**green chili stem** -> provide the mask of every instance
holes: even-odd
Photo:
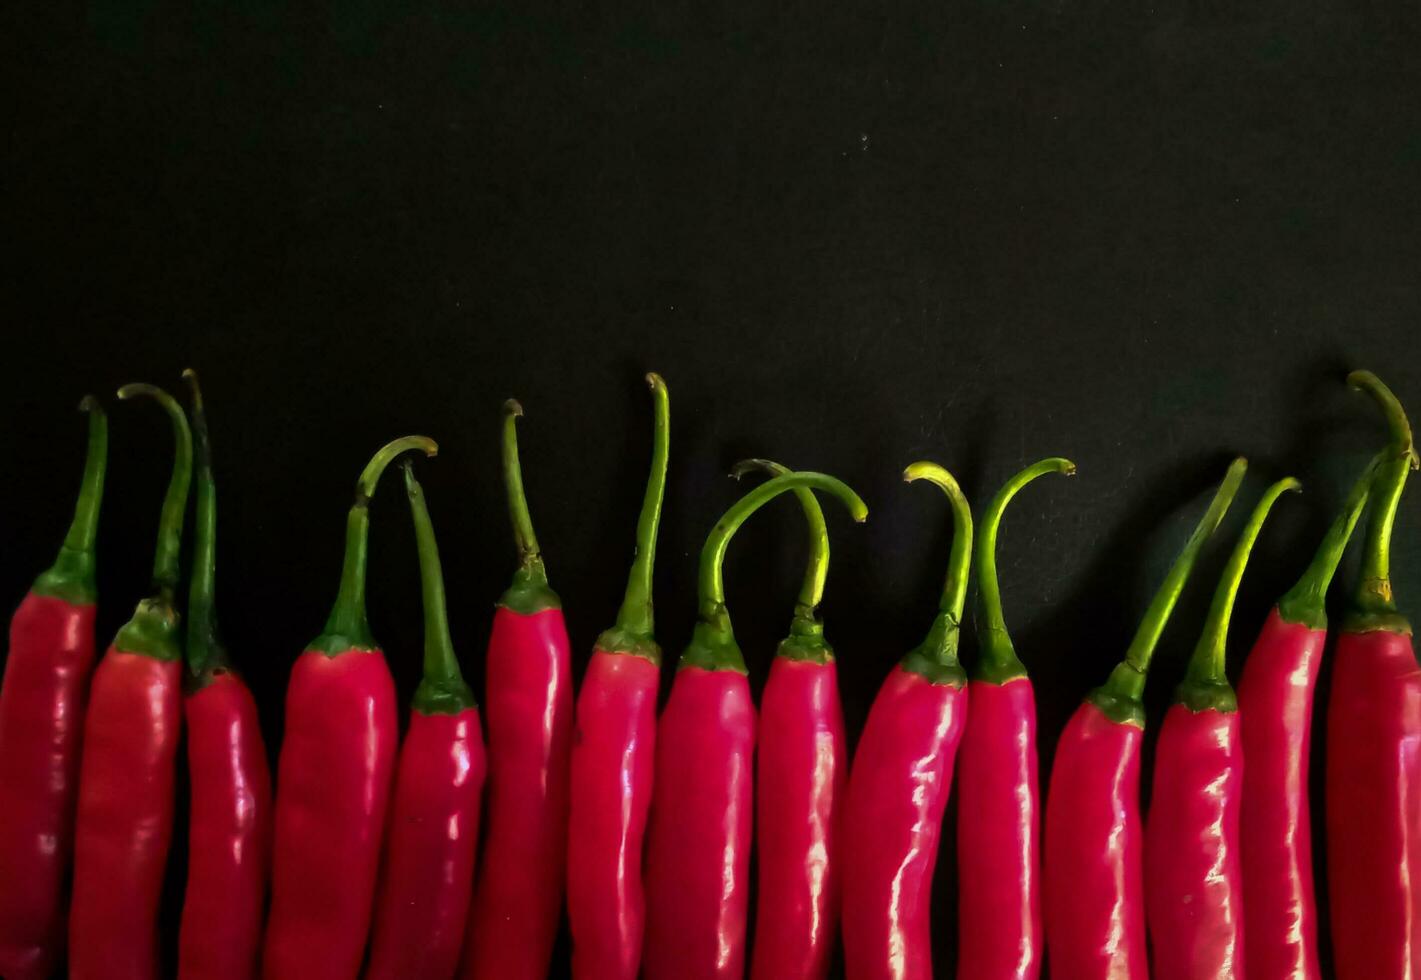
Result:
[[[1278,602],[1279,615],[1286,621],[1305,625],[1311,629],[1321,630],[1327,627],[1325,598],[1350,538],[1367,502],[1374,479],[1390,453],[1389,449],[1373,458],[1351,488],[1340,511],[1324,536],[1311,562],[1297,582]]]
[[[438,546],[422,488],[414,476],[411,461],[405,460],[402,464],[414,527],[420,568],[424,624],[423,676],[414,698],[415,708],[425,713],[457,713],[475,704],[472,693],[462,676],[453,645],[447,615],[446,597]]]
[[[1391,456],[1382,466],[1370,489],[1370,511],[1358,587],[1354,602],[1358,613],[1363,616],[1399,619],[1389,573],[1391,540],[1395,516],[1409,471],[1417,467],[1417,457],[1408,420],[1400,403],[1386,385],[1371,372],[1358,370],[1348,375],[1347,382],[1369,395],[1382,411],[1389,431]],[[1388,625],[1408,632],[1410,628],[1402,621]]]
[[[524,490],[518,444],[516,420],[524,414],[521,404],[513,399],[508,399],[504,405],[502,452],[503,473],[507,492],[507,501],[520,565],[526,570],[541,569],[542,559]]]
[[[432,457],[439,449],[434,441],[422,436],[410,436],[394,440],[383,447],[372,457],[358,479],[354,504],[348,513],[345,551],[338,594],[322,636],[312,643],[311,648],[334,654],[349,649],[375,649],[375,642],[368,626],[365,597],[369,520],[368,507],[381,475],[394,458],[407,451],[419,450]]]
[[[954,533],[938,612],[924,641],[904,658],[903,667],[923,675],[934,683],[960,685],[964,679],[959,665],[957,652],[973,547],[973,525],[970,507],[956,480],[946,469],[935,463],[920,461],[907,466],[903,475],[905,482],[927,480],[942,489],[948,497],[952,512]]]
[[[653,398],[653,449],[650,470],[637,526],[635,555],[630,571],[623,601],[616,620],[615,629],[629,637],[650,640],[654,632],[653,576],[658,531],[662,510],[669,456],[669,392],[663,379],[654,372],[645,376]],[[526,517],[526,503],[522,509]]]
[[[196,464],[195,471],[195,508],[193,562],[188,602],[186,655],[190,674],[200,680],[209,677],[214,670],[227,667],[227,659],[220,637],[215,608],[215,568],[216,494],[209,434],[197,373],[189,368],[182,373],[191,391],[191,425],[193,430]]]
[[[181,407],[165,390],[149,384],[128,384],[118,390],[118,396],[122,401],[137,396],[146,396],[157,400],[171,420],[175,442],[175,454],[173,468],[161,511],[154,561],[153,583],[160,594],[170,602],[179,581],[181,541],[192,469],[192,439],[186,416]]]
[[[808,531],[809,555],[796,606],[795,618],[799,620],[813,620],[817,609],[821,603],[829,569],[830,551],[825,517],[814,493],[806,489],[798,489],[793,491],[801,507]],[[738,480],[748,472],[759,470],[774,476],[784,475],[793,471],[781,464],[765,459],[753,458],[740,461],[732,468],[731,475]]]
[[[1302,489],[1299,481],[1289,476],[1271,485],[1254,508],[1229,557],[1213,596],[1203,629],[1188,665],[1187,674],[1192,681],[1226,686],[1226,648],[1229,625],[1237,594],[1254,545],[1275,502],[1284,493]]]
[[[975,561],[978,586],[978,619],[977,632],[980,651],[978,674],[999,684],[1018,676],[1025,676],[1025,670],[1017,657],[1004,620],[997,569],[996,550],[998,531],[1007,505],[1022,488],[1042,475],[1058,473],[1070,476],[1076,472],[1076,465],[1068,459],[1056,457],[1041,460],[1023,469],[1008,480],[990,502],[977,528]]]
[[[107,416],[98,400],[92,396],[84,396],[78,408],[88,414],[89,435],[85,466],[72,522],[63,543],[64,548],[72,551],[93,553],[96,545],[99,516],[106,471],[108,432]]]

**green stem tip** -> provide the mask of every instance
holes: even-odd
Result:
[[[968,584],[973,543],[973,525],[969,503],[952,474],[940,465],[924,460],[909,465],[902,474],[906,483],[925,479],[942,489],[948,498],[953,516],[953,536],[939,609],[924,641],[900,661],[904,669],[923,676],[933,683],[959,687],[967,680],[958,659],[960,627]]]
[[[414,695],[413,708],[424,714],[457,714],[475,705],[473,694],[462,676],[454,649],[447,616],[447,603],[438,546],[422,487],[414,476],[412,463],[406,458],[402,466],[415,534],[420,569],[424,627],[423,677]]]
[[[1354,610],[1344,628],[1351,632],[1378,630],[1410,634],[1410,623],[1397,611],[1390,576],[1390,547],[1395,517],[1409,472],[1417,467],[1418,460],[1409,423],[1399,400],[1377,376],[1368,371],[1358,370],[1348,375],[1347,382],[1371,397],[1380,409],[1386,422],[1389,435],[1388,458],[1375,477],[1370,490],[1370,512],[1357,592],[1354,597]]]
[[[542,556],[533,526],[524,488],[519,451],[516,420],[524,414],[521,404],[511,397],[504,403],[501,454],[507,501],[519,562],[510,587],[499,599],[499,604],[519,614],[528,615],[560,606],[560,599],[549,586]]]
[[[1251,514],[1232,551],[1215,590],[1202,632],[1187,666],[1185,679],[1176,691],[1176,700],[1196,712],[1210,709],[1224,711],[1236,710],[1237,702],[1226,675],[1226,652],[1229,623],[1241,581],[1254,545],[1274,504],[1283,493],[1301,491],[1301,483],[1289,476],[1274,483],[1265,492]]]
[[[622,603],[614,626],[598,637],[597,648],[606,651],[640,655],[660,664],[660,650],[654,639],[653,573],[658,532],[662,511],[669,456],[669,392],[664,380],[657,373],[647,373],[646,379],[653,401],[652,459],[636,530],[636,548]]]
[[[34,592],[81,605],[92,604],[96,599],[96,540],[106,472],[108,436],[107,416],[98,400],[87,394],[77,408],[88,415],[88,439],[85,464],[72,520],[53,565],[38,577],[31,588]]]
[[[215,605],[216,490],[211,457],[210,439],[199,381],[195,371],[189,367],[181,374],[189,387],[191,402],[191,421],[196,459],[195,476],[195,493],[196,497],[192,569],[188,603],[186,655],[190,678],[196,687],[205,686],[216,672],[227,669],[228,661],[218,627]]]
[[[187,419],[182,407],[164,390],[154,385],[137,383],[123,386],[117,393],[120,400],[136,397],[149,397],[157,401],[170,418],[175,442],[175,453],[171,476],[162,506],[154,562],[153,582],[158,593],[170,602],[179,580],[181,542],[192,470],[192,438]]]
[[[1008,504],[1023,487],[1041,476],[1054,473],[1070,476],[1076,474],[1076,465],[1066,458],[1054,457],[1041,460],[1019,471],[1006,482],[989,504],[978,526],[975,545],[975,560],[978,588],[977,636],[980,649],[975,677],[1000,685],[1027,674],[1016,654],[1004,621],[996,559],[996,544],[1001,521]]]
[[[1158,642],[1204,545],[1220,524],[1241,484],[1247,468],[1247,461],[1241,457],[1234,460],[1207,510],[1171,566],[1162,584],[1149,605],[1123,660],[1114,670],[1105,684],[1091,692],[1088,699],[1115,721],[1143,727],[1144,713],[1141,698],[1149,665]]]

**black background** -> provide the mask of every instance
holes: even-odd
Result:
[[[1340,384],[1348,366],[1373,367],[1412,405],[1421,404],[1417,165],[1421,158],[1415,24],[1379,4],[1276,4],[1272,14],[1016,3],[654,5],[530,5],[133,3],[15,6],[5,15],[5,354],[0,593],[16,601],[54,552],[67,521],[84,441],[77,397],[94,390],[111,403],[114,449],[101,538],[101,639],[109,638],[144,591],[171,440],[156,408],[112,403],[116,385],[139,379],[175,386],[185,365],[204,375],[221,489],[219,601],[228,642],[257,692],[274,753],[286,673],[334,599],[345,510],[358,469],[383,440],[417,430],[440,440],[441,457],[420,466],[444,550],[455,638],[477,691],[491,606],[514,565],[496,466],[499,403],[522,399],[525,478],[554,586],[563,594],[578,661],[617,611],[646,464],[649,417],[642,372],[663,372],[673,393],[673,458],[657,581],[660,639],[674,653],[690,634],[700,540],[736,490],[722,474],[749,453],[842,475],[871,504],[862,529],[829,506],[835,554],[824,615],[841,658],[847,723],[856,735],[881,677],[929,624],[946,552],[949,514],[939,493],[899,483],[901,466],[922,456],[944,462],[979,504],[1018,466],[1047,454],[1072,456],[1081,475],[1034,484],[1011,509],[1000,551],[1008,619],[1040,689],[1043,765],[1066,716],[1124,649],[1139,613],[1232,452],[1255,460],[1244,492],[1163,642],[1150,695],[1156,724],[1193,641],[1229,540],[1266,481],[1294,472],[1308,492],[1280,502],[1242,588],[1232,653],[1235,668],[1270,604],[1300,571],[1351,477],[1382,438],[1370,405]],[[799,515],[782,501],[742,532],[727,563],[730,602],[757,689],[788,618],[802,558]],[[417,682],[420,628],[413,541],[397,482],[375,499],[369,612],[405,697]],[[1403,605],[1421,589],[1421,523],[1412,493],[1397,523],[1396,580]],[[952,972],[956,899],[950,845],[941,866],[934,914],[939,974]]]

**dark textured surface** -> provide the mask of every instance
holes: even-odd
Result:
[[[384,439],[417,430],[441,440],[441,458],[419,466],[444,549],[455,638],[477,691],[491,606],[513,565],[496,466],[499,403],[510,394],[523,400],[525,469],[534,516],[580,655],[616,614],[646,462],[650,407],[639,374],[662,371],[673,393],[673,459],[657,586],[661,640],[673,652],[689,637],[699,541],[736,490],[722,475],[737,457],[755,454],[842,475],[870,502],[870,523],[857,529],[829,506],[835,556],[825,613],[842,660],[848,725],[857,733],[880,678],[928,625],[946,551],[948,509],[935,491],[897,481],[903,464],[924,456],[950,466],[978,505],[1020,464],[1055,453],[1078,461],[1078,478],[1040,480],[1013,504],[1002,537],[1001,572],[1009,622],[1040,687],[1044,753],[1083,692],[1103,677],[1232,452],[1255,459],[1245,490],[1166,636],[1150,695],[1156,723],[1191,646],[1227,544],[1267,479],[1294,472],[1308,492],[1280,501],[1241,592],[1231,662],[1235,669],[1271,601],[1296,577],[1350,478],[1381,438],[1372,410],[1339,383],[1347,366],[1372,366],[1421,414],[1416,25],[1378,5],[1290,4],[1230,17],[1030,4],[745,5],[740,9],[413,5],[371,1],[338,6],[118,4],[10,9],[4,16],[6,327],[0,594],[15,602],[63,535],[85,435],[71,407],[86,390],[105,396],[113,417],[113,466],[102,531],[100,632],[106,640],[144,592],[170,437],[156,410],[109,397],[122,381],[178,382],[180,368],[197,366],[207,386],[221,499],[219,605],[231,652],[255,685],[275,747],[286,672],[334,599],[344,514],[358,469]],[[787,500],[744,528],[727,565],[728,595],[757,686],[788,620],[801,560],[799,518]],[[416,555],[397,479],[374,502],[370,613],[406,697],[416,685],[420,644]],[[1421,595],[1421,513],[1413,490],[1397,524],[1396,582],[1403,605]],[[937,952],[942,976],[953,962],[955,888],[948,859],[939,874]]]

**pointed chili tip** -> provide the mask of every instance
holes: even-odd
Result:
[[[524,415],[524,410],[519,401],[513,398],[509,398],[503,403],[502,411],[505,416],[520,417]]]
[[[104,411],[101,403],[96,397],[91,394],[86,394],[78,404],[78,411],[88,413],[95,413],[103,415]]]

